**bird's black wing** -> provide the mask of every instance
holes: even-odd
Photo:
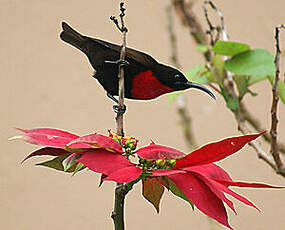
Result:
[[[143,65],[148,68],[150,68],[154,66],[157,62],[154,58],[147,54],[127,47],[126,50],[126,55],[127,59],[129,58]],[[97,42],[98,43],[99,43],[107,48],[109,48],[119,53],[120,53],[121,49],[121,46],[116,45],[109,42],[108,42],[93,38],[92,40]]]
[[[121,50],[121,46],[105,41],[98,39],[89,37],[82,35],[69,26],[66,22],[62,22],[62,26],[63,30],[60,36],[62,40],[74,46],[84,52],[88,57],[92,59],[91,63],[96,69],[96,65],[102,65],[101,61],[106,60],[110,57],[117,56],[118,58]],[[146,67],[146,68],[150,68],[158,62],[149,55],[131,48],[126,48],[126,58],[131,59],[130,62],[134,61]]]

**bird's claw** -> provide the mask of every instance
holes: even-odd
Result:
[[[107,60],[103,62],[106,64],[113,64],[121,66],[128,66],[130,63],[126,60],[118,59],[120,60],[113,61],[109,61]]]
[[[115,113],[118,113],[116,114],[121,115],[125,113],[126,111],[126,105],[123,105],[123,107],[121,107],[118,105],[114,105],[113,108]]]

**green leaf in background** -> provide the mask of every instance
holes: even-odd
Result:
[[[196,47],[196,49],[198,52],[205,53],[209,50],[209,46],[208,45],[198,44]]]
[[[209,81],[214,83],[221,84],[222,84],[225,76],[224,62],[221,58],[220,56],[213,56],[212,59],[212,65],[213,65],[211,69],[210,70]]]
[[[229,110],[236,111],[238,109],[239,103],[238,98],[233,97],[227,93],[221,85],[220,84],[221,95],[223,96],[226,103],[227,108],[231,109]]]
[[[229,109],[233,111],[237,110],[238,108],[239,103],[237,98],[228,98],[230,99],[226,102],[228,103],[226,104]]]
[[[277,88],[278,94],[280,98],[284,105],[285,103],[285,83],[280,80],[279,79]]]
[[[195,66],[194,66],[185,73],[186,78],[190,81],[196,83],[200,84],[204,84],[209,82],[206,75],[202,73],[206,72],[204,71],[206,70],[205,65],[197,65]]]
[[[244,52],[250,49],[250,46],[246,44],[236,42],[226,41],[217,41],[212,50],[215,54],[226,56],[233,56],[240,53]]]
[[[240,97],[244,97],[243,96],[247,91],[248,80],[248,76],[240,76],[235,75],[233,78],[233,79],[236,84],[239,94]]]
[[[236,55],[234,56],[230,59],[226,61],[225,62],[225,68],[229,71],[239,75],[252,75],[261,76],[274,75],[275,71],[274,61],[274,57],[273,56],[269,51],[261,49],[253,49],[255,50],[250,50]]]
[[[249,77],[248,84],[249,86],[261,81],[265,80],[267,77],[268,76],[264,76],[258,75],[260,76],[256,75],[253,75]]]
[[[175,195],[181,198],[190,204],[192,208],[192,210],[194,210],[194,206],[193,204],[185,195],[176,185],[173,181],[168,178],[169,185],[168,186],[170,187],[168,187],[171,192]]]
[[[181,91],[174,91],[176,92],[172,92],[168,94],[168,105],[174,102],[181,93]]]
[[[257,93],[256,93],[252,91],[248,88],[249,84],[249,82],[248,84],[250,78],[249,76],[245,76],[235,75],[233,78],[233,79],[236,84],[239,94],[239,98],[241,98],[247,93],[248,93],[252,96],[257,96]]]

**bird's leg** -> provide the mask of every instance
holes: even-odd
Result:
[[[126,110],[126,105],[123,105],[123,108],[120,108],[119,105],[114,105],[113,108],[115,113],[120,114],[124,114]],[[117,99],[111,94],[107,92],[107,96],[113,101],[117,104],[119,103]]]
[[[118,104],[118,100],[111,94],[108,92],[107,91],[107,96],[113,101]]]
[[[120,60],[113,61],[109,61],[107,60],[103,62],[106,64],[111,64],[123,66],[128,66],[129,64],[130,63],[126,60],[124,60],[118,59]]]

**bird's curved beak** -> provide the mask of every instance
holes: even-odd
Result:
[[[201,90],[205,92],[214,99],[216,99],[215,95],[208,89],[205,87],[201,85],[188,81],[186,84],[188,87],[189,88],[195,88]]]

